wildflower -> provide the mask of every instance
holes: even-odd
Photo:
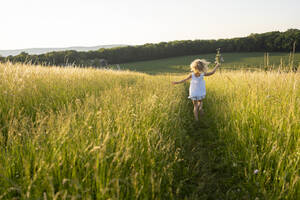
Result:
[[[220,53],[220,48],[215,49],[217,50],[217,53],[215,59],[215,63],[219,63],[224,62],[224,60]]]
[[[257,169],[255,169],[254,172],[254,174],[258,174],[259,170]]]

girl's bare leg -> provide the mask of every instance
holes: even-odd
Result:
[[[193,100],[192,103],[193,101],[194,109],[194,116],[196,121],[198,121],[198,104],[197,100]]]
[[[203,101],[201,100],[198,101],[198,106],[200,114],[204,114],[203,107]]]
[[[200,100],[196,103],[198,103],[198,106],[199,112],[202,108],[203,104],[202,100]]]

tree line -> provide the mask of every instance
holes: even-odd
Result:
[[[245,37],[227,39],[209,40],[186,40],[156,43],[156,44],[149,43],[142,45],[119,47],[108,49],[103,48],[95,51],[81,52],[72,50],[52,52],[38,55],[30,55],[27,53],[23,52],[15,56],[0,57],[0,61],[4,62],[9,61],[14,63],[17,62],[28,62],[33,64],[56,65],[71,65],[73,64],[79,66],[101,66],[104,60],[110,64],[126,63],[127,62],[151,60],[156,59],[180,56],[193,55],[197,54],[212,53],[216,52],[216,48],[221,48],[222,52],[288,52],[292,51],[294,43],[296,43],[296,53],[300,49],[299,45],[300,41],[300,30],[296,29],[290,29],[284,32],[275,31],[259,34],[255,33]]]

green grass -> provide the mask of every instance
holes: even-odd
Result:
[[[185,73],[190,71],[189,65],[194,59],[199,58],[203,58],[213,63],[215,58],[215,54],[205,54],[201,55],[197,55],[177,57],[164,59],[155,60],[120,64],[121,68],[135,71],[148,73],[152,74],[163,73]],[[225,61],[222,67],[225,68],[251,68],[255,67],[255,68],[264,66],[264,52],[255,52],[253,53],[223,53],[222,55]],[[282,57],[283,64],[284,66],[288,65],[289,61],[289,53],[269,53],[269,66],[275,65],[276,66],[280,65],[280,60]],[[295,56],[294,63],[298,66],[300,62],[300,53],[296,53]]]
[[[188,84],[172,86],[169,82],[182,79],[184,75],[150,75],[134,72],[90,69],[31,66],[5,63],[0,66],[0,199],[164,199],[300,199],[300,100],[299,73],[225,71],[218,71],[215,75],[206,78],[207,96],[204,102],[205,115],[198,124],[193,121],[192,104],[187,98]]]

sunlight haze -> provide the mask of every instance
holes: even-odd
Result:
[[[0,11],[1,26],[0,49],[11,49],[53,47],[88,46],[115,44],[127,44],[131,45],[176,40],[213,39],[239,37],[243,37],[253,33],[261,33],[271,31],[285,31],[291,28],[300,29],[300,16],[299,12],[300,4],[298,0],[272,0],[260,1],[256,0],[246,1],[231,0],[223,1],[212,1],[190,0],[184,1],[158,0],[146,1],[130,0],[126,1],[116,0],[42,0],[2,0]]]

